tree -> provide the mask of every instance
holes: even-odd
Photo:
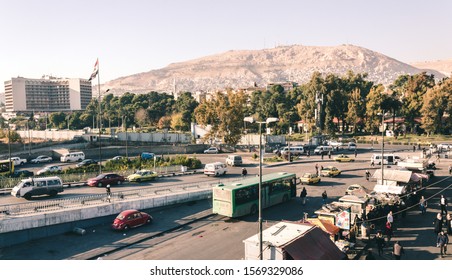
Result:
[[[366,113],[367,115],[365,123],[366,130],[372,133],[378,133],[378,128],[381,123],[380,117],[377,115],[382,112],[382,105],[385,87],[380,84],[375,86],[370,90],[369,94],[366,98]]]
[[[49,117],[49,121],[52,126],[56,128],[62,129],[65,128],[66,124],[66,114],[62,112],[53,112],[55,113],[51,113]]]
[[[180,120],[178,122],[177,127],[180,127],[176,130],[188,131],[190,130],[190,126],[192,121],[194,121],[194,112],[195,108],[200,104],[191,96],[193,95],[189,92],[185,92],[179,96],[175,102],[175,109],[174,111],[181,114]]]
[[[350,97],[346,119],[347,122],[353,125],[353,134],[356,134],[358,125],[362,119],[364,114],[364,103],[362,98],[361,97],[360,89],[356,88],[355,88],[351,94]]]

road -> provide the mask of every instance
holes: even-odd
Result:
[[[157,238],[145,243],[141,243],[126,250],[103,257],[108,259],[242,259],[244,255],[244,246],[242,241],[257,232],[257,216],[248,216],[238,219],[214,220],[207,220],[185,227],[174,233]],[[125,242],[127,238],[137,237],[145,233],[156,232],[161,228],[173,224],[175,220],[182,219],[189,213],[208,211],[211,207],[211,201],[203,201],[195,204],[183,205],[167,209],[149,210],[155,219],[155,223],[150,226],[132,230],[125,235],[121,233],[111,232],[108,225],[101,225],[88,229],[88,234],[84,236],[78,236],[70,234],[34,241],[33,246],[29,244],[23,244],[0,250],[0,258],[7,259],[58,259],[75,258],[84,252]],[[308,201],[305,207],[301,206],[298,198],[292,200],[285,204],[278,205],[264,210],[263,214],[264,222],[264,229],[281,220],[288,220],[295,221],[301,219],[305,211],[310,215],[322,205],[320,195],[323,190],[327,190],[330,200],[336,200],[343,195],[346,187],[353,183],[358,183],[370,188],[375,184],[364,179],[365,170],[369,168],[369,159],[372,151],[359,151],[357,161],[353,163],[334,163],[325,156],[323,161],[318,157],[313,157],[289,164],[279,165],[273,167],[267,166],[263,168],[264,174],[281,171],[294,172],[300,175],[305,172],[315,172],[314,166],[316,162],[325,166],[331,164],[336,166],[343,171],[343,175],[335,178],[324,178],[320,184],[306,187],[308,192]],[[437,197],[432,197],[429,203],[430,207],[426,215],[420,217],[416,211],[409,212],[406,218],[396,221],[397,228],[394,240],[399,240],[403,242],[407,253],[405,259],[436,259],[438,255],[431,227],[431,223],[437,210],[436,203]],[[448,197],[452,197],[449,189],[443,189],[452,183],[447,179],[447,167],[452,160],[441,160],[438,164],[437,178],[446,178],[440,186],[432,187],[429,191],[431,195],[443,190]],[[256,163],[250,157],[244,157],[250,176],[257,174],[258,170]],[[384,255],[379,258],[386,259],[391,258],[389,248],[387,248]],[[226,176],[238,176],[240,168],[234,168],[234,174]],[[184,181],[190,178],[196,180],[200,178],[187,176],[179,178]],[[400,154],[408,155],[408,151]],[[213,160],[215,156],[208,158]]]

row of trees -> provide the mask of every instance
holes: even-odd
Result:
[[[334,135],[341,131],[377,133],[381,124],[381,112],[389,112],[396,128],[395,117],[405,118],[404,126],[399,129],[403,132],[449,133],[452,128],[450,115],[452,114],[452,78],[436,82],[433,75],[423,73],[412,75],[402,75],[387,87],[367,80],[367,74],[354,73],[350,71],[343,75],[314,73],[308,82],[297,86],[287,93],[281,85],[274,85],[265,90],[256,90],[249,95],[242,91],[234,92],[230,90],[218,92],[211,98],[198,103],[189,92],[182,93],[176,101],[173,96],[165,93],[151,92],[147,94],[135,94],[127,92],[121,96],[106,95],[101,101],[102,127],[138,127],[145,131],[168,128],[179,131],[189,131],[191,121],[203,125],[211,125],[210,137],[220,139],[229,144],[236,144],[243,133],[245,124],[243,118],[251,115],[260,120],[276,116],[280,121],[274,125],[275,133],[284,134],[300,120],[312,131]],[[46,127],[78,129],[98,126],[99,108],[98,99],[94,97],[84,111],[68,113],[59,112],[50,114],[49,118],[26,124],[31,128],[42,129]],[[257,126],[248,125],[247,130],[257,131]]]

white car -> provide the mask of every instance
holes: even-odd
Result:
[[[342,148],[340,147],[344,144],[341,142],[340,142],[332,140],[333,141],[329,141],[328,143],[330,147],[331,146],[334,148]]]
[[[442,143],[437,145],[437,149],[441,151],[445,151],[452,150],[452,143]]]
[[[36,174],[39,175],[43,174],[47,172],[53,173],[57,172],[62,171],[62,168],[60,166],[54,165],[52,166],[47,166],[40,170],[38,170]]]
[[[33,163],[47,163],[52,161],[53,160],[52,157],[43,155],[41,155],[36,158],[31,160],[30,162]]]
[[[206,150],[204,150],[204,154],[216,154],[218,153],[218,149],[215,147],[211,147]]]

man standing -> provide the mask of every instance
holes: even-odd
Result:
[[[445,195],[441,195],[440,202],[441,211],[441,215],[447,215],[447,206],[448,202],[447,199],[443,196]]]
[[[326,189],[322,194],[322,200],[323,204],[326,204],[327,200],[327,194]]]
[[[440,249],[441,258],[443,258],[447,253],[447,245],[449,241],[448,238],[447,233],[446,235],[442,229],[441,231],[438,235],[437,240],[437,247],[441,248]]]
[[[307,192],[306,188],[304,186],[300,194],[300,196],[302,203],[303,207],[304,206],[306,202]]]
[[[400,260],[402,255],[404,254],[404,250],[403,246],[398,242],[400,241],[396,241],[394,245],[393,252],[393,253],[395,260]]]
[[[111,202],[111,194],[110,185],[109,183],[106,187],[107,199],[108,202]]]

